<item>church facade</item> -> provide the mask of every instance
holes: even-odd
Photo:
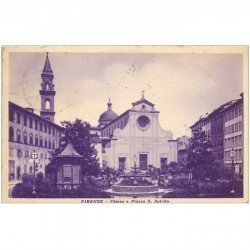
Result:
[[[143,92],[141,99],[133,103],[131,109],[129,109],[119,116],[112,110],[112,105],[109,101],[107,110],[100,116],[98,130],[99,128],[102,144],[102,166],[106,165],[113,168],[128,171],[136,164],[140,170],[147,170],[148,167],[152,166],[158,168],[165,166],[171,162],[177,162],[177,141],[173,139],[171,131],[162,129],[158,121],[159,113],[155,108],[155,105],[146,99]]]

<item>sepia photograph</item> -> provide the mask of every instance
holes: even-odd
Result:
[[[3,103],[2,122],[3,146],[2,198],[4,202],[56,202],[113,203],[216,202],[248,202],[248,147],[247,143],[248,125],[248,46],[64,46],[47,46],[43,47],[27,46],[2,47],[3,57]]]

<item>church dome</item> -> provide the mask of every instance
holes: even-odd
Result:
[[[112,109],[112,107],[111,109],[112,103],[111,104],[110,99],[108,103],[107,102],[108,108],[108,110],[101,114],[99,119],[99,123],[100,125],[104,125],[117,118],[118,116]]]

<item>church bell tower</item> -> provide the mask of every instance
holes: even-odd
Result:
[[[54,109],[54,98],[55,94],[53,81],[54,77],[51,67],[48,55],[47,51],[45,63],[41,76],[42,80],[40,93],[41,97],[41,109],[40,113],[41,117],[42,117],[49,121],[54,122],[54,118],[55,114]]]

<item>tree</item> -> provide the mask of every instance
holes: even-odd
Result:
[[[187,166],[192,174],[194,179],[203,179],[210,176],[211,170],[214,166],[215,164],[215,160],[213,156],[211,139],[206,136],[204,132],[205,131],[198,130],[193,132],[193,136],[191,139],[188,151],[187,163],[186,167]]]
[[[60,122],[65,129],[65,134],[60,140],[60,146],[58,150],[56,150],[55,154],[56,154],[62,151],[65,147],[68,142],[70,142],[78,153],[83,156],[83,158],[81,162],[81,170],[82,176],[90,175],[95,176],[99,175],[100,169],[99,160],[97,157],[97,151],[94,146],[94,145],[91,140],[90,128],[90,124],[79,119],[77,119],[73,122],[67,121]]]

